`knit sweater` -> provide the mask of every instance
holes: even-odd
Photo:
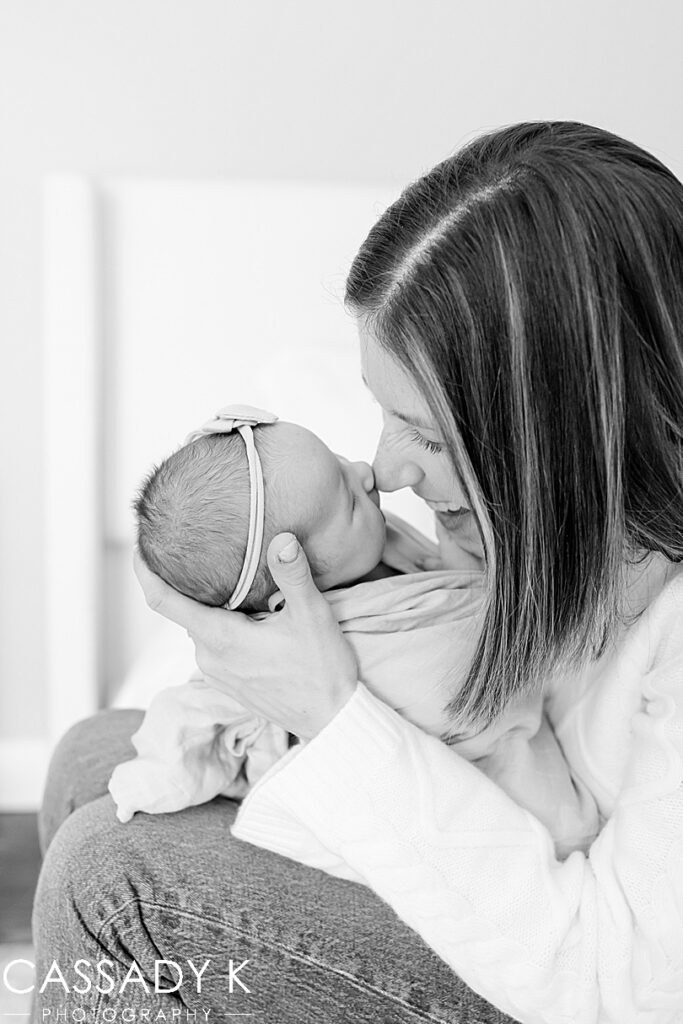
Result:
[[[609,650],[581,672],[558,674],[546,687],[546,709],[572,771],[593,793],[601,816],[601,830],[587,853],[576,850],[564,861],[557,860],[548,830],[475,766],[387,706],[359,682],[351,698],[317,736],[294,747],[263,776],[244,800],[231,831],[236,837],[373,889],[475,991],[518,1021],[554,1024],[672,1024],[683,1020],[683,568],[655,555],[635,574],[629,593],[634,614]]]

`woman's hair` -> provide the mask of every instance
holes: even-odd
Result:
[[[469,677],[447,706],[452,720],[492,721],[513,696],[536,689],[553,669],[602,655],[624,616],[624,565],[654,550],[677,562],[683,557],[683,186],[661,162],[634,144],[597,128],[572,121],[516,124],[480,137],[407,188],[374,226],[355,259],[347,281],[346,302],[373,337],[409,373],[429,403],[481,532],[489,580],[486,618]]]

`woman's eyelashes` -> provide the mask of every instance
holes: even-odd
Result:
[[[437,454],[443,451],[444,446],[440,443],[424,437],[417,429],[414,428],[410,430],[409,435],[419,446],[433,454]]]

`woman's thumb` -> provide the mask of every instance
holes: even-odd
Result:
[[[298,605],[310,606],[320,599],[320,595],[313,581],[308,561],[302,548],[295,536],[290,533],[282,533],[273,538],[268,548],[267,557],[269,568],[276,584],[290,607]]]

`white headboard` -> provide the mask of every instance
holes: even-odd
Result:
[[[344,280],[352,258],[373,222],[399,192],[393,187],[325,185],[294,182],[162,181],[58,176],[45,184],[45,369],[48,679],[51,732],[59,736],[71,722],[115,701],[119,684],[152,635],[167,637],[161,620],[146,609],[130,566],[134,526],[129,504],[144,473],[220,406],[236,400],[262,406],[314,430],[334,449],[351,457],[371,460],[380,425],[379,413],[360,381],[355,325],[342,307]],[[432,523],[426,509],[409,494],[390,495],[384,503],[429,532]]]

